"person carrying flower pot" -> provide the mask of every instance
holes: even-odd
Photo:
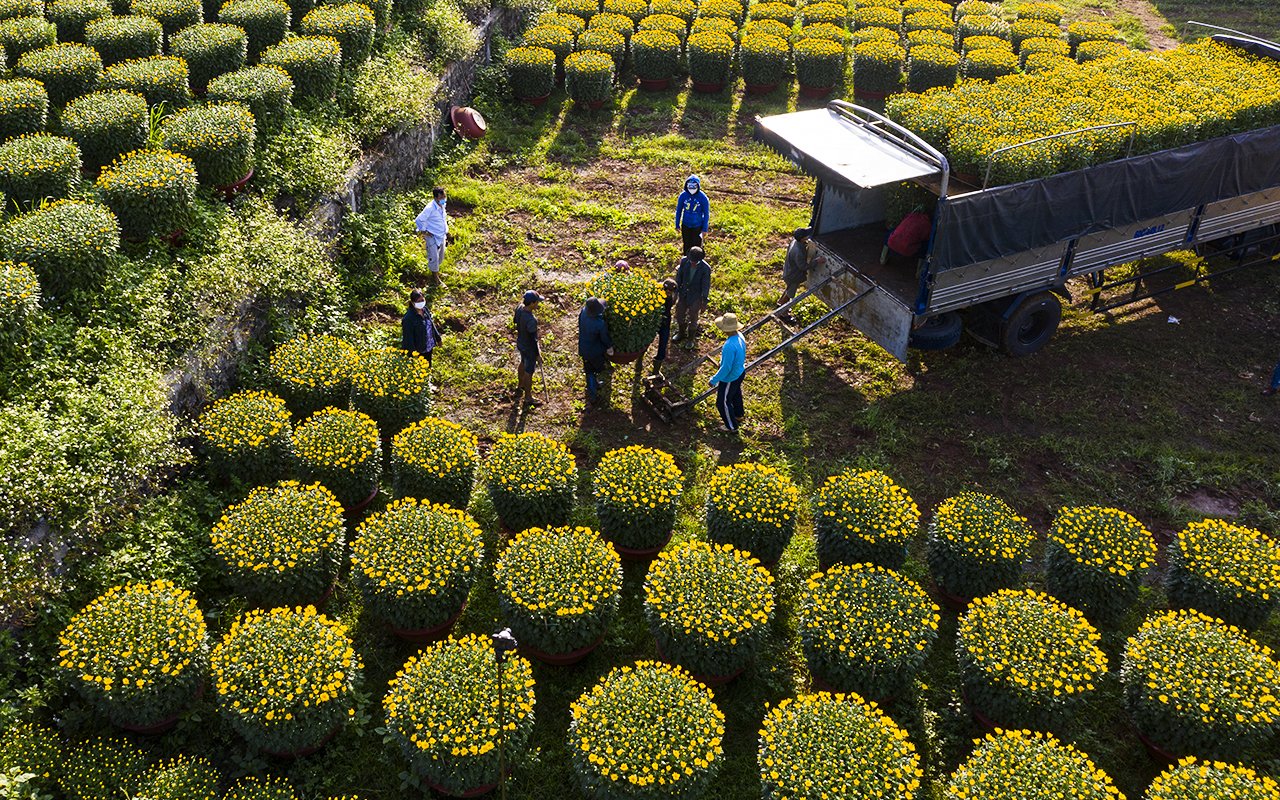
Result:
[[[401,349],[417,353],[431,363],[434,349],[441,341],[440,328],[433,318],[424,296],[420,290],[415,289],[410,292],[410,304],[402,319],[402,332]]]
[[[780,306],[792,300],[800,286],[805,284],[812,268],[825,263],[826,259],[817,253],[816,245],[812,239],[812,228],[797,228],[793,234],[793,241],[788,247],[783,268],[783,277],[785,288],[777,303]]]
[[[738,422],[745,414],[741,387],[745,371],[746,342],[740,331],[741,325],[735,313],[727,313],[715,319],[714,325],[727,336],[722,349],[719,371],[710,379],[710,384],[717,389],[717,407],[724,423],[720,430],[727,433],[736,434],[738,430]]]
[[[688,255],[682,258],[675,275],[677,301],[675,308],[678,330],[672,341],[677,342],[685,340],[684,349],[693,349],[695,340],[699,334],[698,321],[701,312],[707,307],[711,282],[711,266],[706,262],[703,248],[695,246],[690,249]]]
[[[533,375],[541,361],[538,327],[538,321],[533,312],[534,307],[545,299],[534,290],[529,290],[524,293],[521,305],[515,309],[513,320],[516,332],[516,348],[519,355],[517,400],[523,395],[525,407],[536,407],[540,403],[534,398],[533,385]]]
[[[675,225],[682,238],[682,252],[687,255],[694,247],[703,245],[704,236],[709,227],[709,197],[702,191],[700,179],[697,175],[690,175],[685,183],[684,189],[677,198],[675,216]]]
[[[605,304],[597,298],[593,297],[587,300],[578,317],[578,350],[583,362],[588,400],[593,406],[599,402],[599,392],[602,374],[607,375],[610,370],[607,357],[613,354],[614,350],[604,317]]]
[[[440,268],[444,256],[449,222],[446,212],[447,196],[444,188],[438,186],[432,189],[433,199],[423,209],[415,220],[415,227],[422,239],[427,256],[430,282],[432,286],[442,286],[439,276]]]
[[[652,374],[656,376],[660,373],[661,367],[666,358],[671,337],[671,329],[673,309],[676,303],[676,295],[677,285],[675,279],[669,277],[663,280],[664,301],[661,313],[657,337],[657,349],[652,368]]]

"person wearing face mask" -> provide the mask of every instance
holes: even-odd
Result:
[[[401,348],[421,355],[431,364],[434,348],[440,344],[440,332],[426,303],[424,294],[415,288],[410,295],[410,305],[402,319],[402,335]]]
[[[697,175],[690,175],[685,184],[684,189],[677,198],[675,216],[675,226],[682,238],[682,253],[686,256],[694,246],[703,246],[704,236],[709,227],[709,198],[702,190],[700,179]]]
[[[446,212],[447,198],[445,188],[436,186],[432,191],[433,200],[423,209],[415,220],[415,227],[422,238],[428,261],[429,277],[432,286],[442,286],[439,275],[441,264],[444,256],[449,223]]]

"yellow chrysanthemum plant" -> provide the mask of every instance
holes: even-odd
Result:
[[[1095,765],[1088,755],[1048,733],[1022,730],[1004,730],[989,734],[980,741],[972,754],[947,780],[941,795],[944,800],[965,800],[979,797],[986,800],[1124,800],[1124,796],[1115,785],[1111,777]]]
[[[575,663],[590,653],[602,640],[618,608],[622,581],[620,556],[594,531],[586,527],[548,529],[531,528],[517,535],[498,559],[494,574],[501,617],[510,627],[525,653],[547,663],[562,665]]]
[[[411,497],[466,510],[471,498],[478,461],[476,436],[458,423],[429,416],[412,424],[395,435],[391,444],[391,467],[394,490],[398,497]]]
[[[713,542],[726,543],[749,552],[764,564],[773,564],[778,561],[794,533],[799,506],[799,490],[789,479],[773,468],[756,463],[742,463],[719,467],[711,478],[706,506],[707,538]]]
[[[1274,736],[1280,716],[1280,700],[1276,695],[1280,671],[1271,651],[1248,637],[1242,630],[1192,610],[1160,612],[1150,616],[1125,646],[1120,673],[1127,710],[1145,745],[1171,759],[1190,755],[1232,762],[1246,759]]]
[[[1049,593],[1083,612],[1096,624],[1112,624],[1136,603],[1143,580],[1155,563],[1157,546],[1151,533],[1133,516],[1121,510],[1094,506],[1061,508],[1049,533],[1045,554],[1046,587]]]
[[[400,637],[412,641],[433,640],[445,634],[460,615],[483,566],[484,547],[480,528],[465,511],[404,497],[361,523],[351,547],[352,580],[363,598],[365,610]]]
[[[905,561],[909,544],[919,531],[920,510],[910,495],[885,474],[872,470],[850,470],[827,479],[812,501],[814,526],[819,562],[825,565],[871,563],[894,569],[900,568]]]
[[[724,683],[742,673],[763,647],[775,608],[774,578],[753,556],[730,545],[691,541],[663,553],[651,565],[644,584],[644,611],[661,659],[682,666],[708,685]]]
[[[1280,800],[1280,784],[1271,778],[1245,766],[1212,761],[1201,761],[1189,756],[1165,770],[1152,781],[1144,795],[1144,800]]]
[[[287,779],[277,776],[268,775],[267,777],[247,776],[241,778],[234,783],[223,797],[223,800],[298,800],[298,796],[292,785]]]
[[[633,269],[623,272],[612,270],[596,275],[587,286],[588,295],[601,299],[605,305],[604,318],[617,354],[638,354],[646,349],[656,337],[666,297],[659,282],[642,270]]]
[[[356,688],[363,666],[345,626],[308,606],[250,611],[238,618],[210,658],[217,707],[227,724],[254,749],[273,755],[289,757],[313,753],[338,733],[355,714]]]
[[[438,792],[452,796],[476,796],[495,787],[500,778],[499,744],[504,746],[507,765],[519,762],[526,752],[535,721],[535,698],[532,668],[528,659],[512,654],[500,667],[505,709],[499,709],[496,682],[500,670],[489,638],[473,635],[460,638],[450,638],[427,647],[409,660],[393,679],[383,701],[387,728],[406,758],[412,771]]]
[[[554,527],[568,524],[574,503],[577,481],[577,468],[573,456],[563,444],[536,432],[502,435],[492,448],[485,464],[485,471],[488,493],[503,527],[513,533],[534,527]]]
[[[966,492],[941,502],[935,511],[927,537],[927,559],[935,581],[953,605],[962,606],[970,599],[1016,585],[1020,580],[1034,534],[1027,521],[1000,499],[976,492]]]
[[[145,751],[129,740],[117,737],[96,737],[88,740],[69,745],[58,773],[59,788],[69,800],[95,800],[136,796],[142,780],[150,766],[150,761]]]
[[[593,495],[601,532],[619,551],[624,558],[642,558],[654,555],[671,539],[682,483],[682,474],[673,457],[664,451],[635,445],[606,452],[593,473]]]
[[[203,412],[196,425],[208,471],[214,478],[246,486],[270,483],[287,476],[292,466],[292,437],[291,414],[282,399],[267,392],[254,390],[237,392],[216,401]]]
[[[333,408],[326,408],[312,415],[298,425],[293,434],[293,447],[297,472],[303,482],[322,482],[349,512],[361,511],[378,491],[382,462],[381,441],[377,425],[370,417],[360,412]]]
[[[419,354],[396,347],[363,350],[359,355],[352,373],[351,405],[353,409],[363,412],[375,420],[384,436],[391,437],[409,425],[427,416],[430,406],[430,363]]]
[[[46,726],[24,722],[12,723],[0,736],[0,775],[12,774],[32,776],[25,785],[28,790],[36,790],[32,795],[18,793],[15,797],[36,797],[41,792],[51,792],[56,786],[55,776],[60,774],[64,764],[59,743],[59,731]]]
[[[712,691],[689,676],[683,669],[654,661],[643,661],[614,669],[571,704],[567,747],[579,788],[588,800],[647,800],[651,799],[694,800],[708,795],[723,764],[724,715],[715,704]]]
[[[766,714],[759,735],[758,763],[763,799],[818,800],[822,798],[910,798],[918,795],[922,776],[919,756],[905,731],[876,706],[855,694],[834,694],[823,692],[784,699]]]
[[[346,408],[350,400],[351,380],[358,358],[358,352],[354,346],[334,336],[303,334],[275,348],[270,357],[268,370],[271,384],[276,393],[284,399],[299,420],[327,407]]]
[[[82,698],[118,727],[143,732],[155,732],[168,729],[203,690],[208,664],[208,641],[205,620],[192,594],[166,580],[114,586],[75,615],[59,635],[58,666]]]
[[[137,800],[219,800],[220,771],[206,758],[178,755],[156,765],[143,776],[138,793],[131,796]]]
[[[909,689],[936,641],[940,611],[922,587],[892,570],[870,564],[836,565],[810,576],[798,599],[800,641],[810,671],[819,687],[838,692],[854,692],[873,701],[887,702]]]
[[[29,342],[32,324],[39,313],[41,296],[40,286],[35,271],[25,264],[18,264],[8,261],[0,261],[0,357],[11,363],[15,363],[19,353]]]
[[[1081,707],[1094,692],[1108,668],[1107,658],[1098,645],[1101,637],[1080,612],[1043,593],[1030,590],[1003,590],[974,601],[959,622],[956,649],[965,696],[975,711],[1002,727],[1042,730],[1061,730],[1074,720]]]
[[[269,607],[284,604],[322,603],[336,582],[344,554],[345,530],[342,507],[333,493],[318,483],[307,485],[288,480],[273,486],[261,486],[254,489],[243,502],[228,507],[212,528],[210,537],[213,553],[233,589],[256,605]]]
[[[1280,594],[1280,547],[1274,539],[1259,531],[1217,519],[1207,519],[1186,526],[1168,546],[1169,568],[1166,574],[1166,587],[1171,605],[1176,608],[1193,608],[1246,629],[1260,628],[1275,608]]]

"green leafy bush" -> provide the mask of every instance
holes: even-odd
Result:
[[[612,29],[604,27],[596,27],[584,31],[577,37],[576,46],[578,52],[593,51],[608,55],[613,60],[615,73],[621,69],[625,61],[627,50],[627,37]]]
[[[151,17],[161,22],[166,38],[171,37],[180,30],[204,22],[202,0],[131,0],[131,14]]]
[[[1272,539],[1259,531],[1217,519],[1206,519],[1185,527],[1168,546],[1169,568],[1166,574],[1166,588],[1171,605],[1176,608],[1192,608],[1247,629],[1260,627],[1270,615],[1280,594],[1280,552]]]
[[[27,52],[53,46],[57,40],[57,27],[40,16],[27,16],[7,19],[0,22],[0,45],[10,63],[15,63]]]
[[[123,156],[102,172],[96,184],[106,204],[118,218],[124,237],[136,240],[144,240],[152,236],[167,236],[184,229],[192,220],[197,186],[197,175],[194,163],[184,155],[163,150],[137,150]],[[227,468],[236,476],[248,475],[247,465],[238,464]],[[283,473],[276,472],[272,477],[280,477]]]
[[[651,661],[615,668],[572,704],[566,745],[578,786],[586,798],[593,800],[626,800],[630,798],[695,798],[703,796],[716,781],[723,759],[724,715],[715,704],[712,690],[694,680],[682,669]],[[654,720],[663,720],[660,727],[654,725]]]
[[[381,443],[377,427],[373,420],[362,413],[332,408],[326,408],[312,415],[299,424],[293,433],[293,447],[299,475],[305,481],[319,481],[332,491],[344,506],[349,508],[363,501],[377,489],[381,468]]]
[[[1019,63],[1018,56],[1009,51],[993,48],[983,48],[969,51],[961,62],[961,73],[964,78],[991,81],[1003,76],[1012,74],[1018,71]]]
[[[375,30],[374,12],[366,5],[359,3],[346,3],[341,5],[323,5],[310,12],[301,20],[300,31],[303,35],[333,38],[340,43],[343,68],[353,69],[369,59],[373,45]]]
[[[694,81],[711,84],[727,82],[732,63],[734,50],[734,41],[728,34],[713,30],[701,30],[690,35],[687,46],[688,52],[689,72]]]
[[[219,794],[220,773],[212,763],[203,758],[178,755],[155,766],[143,777],[137,794],[132,796],[138,800],[218,800]]]
[[[1010,37],[1015,51],[1019,50],[1023,42],[1029,39],[1040,38],[1059,39],[1062,35],[1061,29],[1055,24],[1036,19],[1020,19],[1010,25]]]
[[[28,79],[0,80],[0,140],[6,140],[21,135],[42,131],[46,125],[48,113],[48,96],[40,82]]]
[[[1006,40],[1010,38],[1010,25],[997,15],[969,15],[959,19],[956,25],[955,32],[956,37],[961,40],[975,36],[992,36]]]
[[[680,38],[674,34],[664,30],[646,30],[637,32],[631,39],[631,46],[635,72],[640,78],[648,80],[666,80],[674,77],[679,67],[681,44]],[[608,312],[608,305],[606,301],[606,315]],[[633,273],[620,273],[626,276]]]
[[[596,467],[593,477],[593,494],[601,532],[609,541],[626,548],[645,550],[663,546],[670,537],[674,525],[682,475],[671,455],[659,450],[635,445],[607,452]]]
[[[329,335],[313,336],[302,334],[276,348],[270,356],[268,370],[271,384],[297,417],[303,418],[327,407],[345,408],[349,403],[351,377],[358,355],[356,349],[345,341]]]
[[[250,67],[222,75],[210,81],[207,88],[206,98],[209,103],[241,103],[249,108],[255,120],[257,130],[266,133],[278,131],[283,124],[291,106],[294,84],[288,73],[279,67],[267,65]]]
[[[15,349],[25,344],[29,335],[31,325],[40,309],[40,286],[35,272],[26,264],[0,261],[0,358],[13,359]]]
[[[1096,622],[1114,622],[1135,603],[1147,573],[1155,564],[1157,546],[1151,534],[1135,517],[1116,509],[1088,506],[1061,509],[1054,521],[1045,550],[1046,587],[1050,594],[1079,609]]]
[[[44,792],[53,788],[55,773],[59,772],[62,763],[57,731],[42,725],[27,723],[14,723],[6,728],[0,738],[0,775],[12,773],[32,775],[32,786]],[[13,800],[22,800],[28,795],[15,795]],[[31,800],[38,800],[48,795],[33,796]]]
[[[402,498],[364,521],[357,530],[351,546],[351,573],[353,582],[363,598],[366,610],[378,620],[402,632],[422,631],[437,628],[459,614],[481,572],[484,555],[483,537],[479,527],[465,511],[412,498]]]
[[[451,638],[437,643],[411,657],[393,679],[383,702],[390,737],[398,744],[413,772],[445,793],[458,797],[501,780],[503,752],[510,764],[525,753],[534,728],[535,691],[531,662],[519,656],[508,657],[500,671],[490,639],[472,634],[461,639]],[[506,705],[500,709],[494,683],[500,674]],[[504,750],[499,752],[494,736],[501,726]]]
[[[1219,762],[1198,761],[1194,758],[1187,758],[1170,767],[1155,778],[1146,790],[1143,800],[1272,800],[1280,795],[1280,783],[1247,767]]]
[[[833,695],[825,692],[784,699],[766,714],[759,735],[758,764],[763,798],[833,798],[914,797],[923,774],[915,748],[904,731],[882,711],[855,695]]]
[[[146,146],[149,133],[149,115],[146,100],[142,95],[132,92],[117,90],[92,93],[71,101],[65,108],[61,116],[62,131],[79,145],[85,170],[96,173],[122,154]]]
[[[260,486],[252,490],[244,501],[226,508],[210,533],[213,555],[234,591],[261,608],[318,602],[335,583],[345,554],[345,531],[342,507],[332,492],[318,483],[305,486],[294,481],[285,481],[273,486]]]
[[[1191,610],[1160,612],[1149,617],[1126,645],[1122,657],[1120,675],[1127,710],[1137,730],[1163,750],[1175,756],[1193,755],[1232,762],[1248,759],[1263,744],[1273,738],[1280,707],[1274,688],[1280,680],[1280,670],[1269,649],[1257,643],[1237,628]]]
[[[420,16],[415,27],[422,50],[432,58],[433,62],[441,65],[468,59],[476,53],[481,45],[475,29],[468,21],[466,16],[454,0],[435,0]]]
[[[716,545],[691,540],[660,554],[650,567],[645,580],[645,616],[663,659],[682,666],[696,676],[724,679],[735,675],[751,664],[763,645],[775,607],[773,576],[751,555],[728,544]]]
[[[247,486],[269,484],[286,477],[292,464],[291,435],[291,416],[282,399],[267,392],[250,390],[237,392],[217,400],[205,409],[197,421],[196,430],[209,472],[218,479],[236,480]],[[194,183],[194,170],[187,161],[189,180]],[[130,154],[130,159],[141,157],[147,159],[143,152]]]
[[[831,87],[843,82],[845,50],[841,43],[819,38],[806,38],[797,42],[794,47],[794,54],[797,79],[802,86],[813,87]]]
[[[710,541],[729,544],[747,551],[765,563],[773,563],[779,559],[794,533],[799,504],[799,490],[789,479],[772,468],[758,463],[747,462],[718,467],[710,482],[706,504],[707,537]]]
[[[969,797],[980,797],[986,800],[1047,800],[1051,798],[1070,798],[1074,800],[1123,800],[1123,796],[1106,773],[1095,766],[1088,756],[1071,745],[1062,743],[1051,734],[1038,732],[997,730],[980,741],[970,757],[953,772],[942,791],[943,800],[958,800]]]
[[[83,699],[117,725],[144,728],[164,723],[192,703],[205,679],[208,654],[206,623],[192,593],[162,579],[151,583],[135,583],[113,587],[76,614],[59,635],[58,668]]]
[[[375,420],[384,436],[392,436],[429,414],[430,398],[429,390],[431,370],[429,362],[419,354],[396,347],[362,350],[352,371],[352,408],[367,414]]]
[[[557,527],[569,524],[577,482],[577,468],[573,457],[564,445],[538,433],[529,432],[516,435],[503,434],[491,449],[485,468],[488,492],[502,525],[510,531],[518,532],[533,527]]]
[[[783,38],[767,34],[761,35],[744,35],[740,49],[740,57],[743,79],[748,85],[765,86],[781,83],[787,78],[790,69],[791,55],[788,42]]]
[[[119,250],[119,228],[114,216],[105,206],[79,201],[63,200],[13,218],[0,231],[0,247],[5,258],[18,263],[26,263],[36,271],[45,295],[62,301],[73,291],[92,288],[100,283],[111,259]]]
[[[41,17],[44,13],[44,0],[0,0],[0,21],[14,18],[27,17]]]
[[[24,135],[0,144],[0,192],[12,202],[25,207],[48,198],[59,199],[65,198],[79,185],[82,162],[79,149],[73,140],[48,134],[39,133]]]
[[[206,23],[183,29],[171,38],[169,49],[171,55],[184,59],[188,64],[190,86],[198,94],[204,94],[210,81],[219,76],[239,69],[244,66],[247,55],[247,37],[243,29],[230,24]]]
[[[494,570],[494,579],[501,616],[521,644],[545,654],[563,656],[591,646],[602,639],[618,608],[622,581],[622,568],[618,555],[596,532],[584,527],[531,528],[516,535],[499,557]]]
[[[291,22],[291,7],[282,0],[230,0],[222,6],[218,16],[220,22],[237,26],[243,29],[247,36],[247,55],[249,62],[257,62],[267,49],[282,42],[289,31]]]
[[[392,54],[385,56],[375,56],[360,67],[352,80],[348,112],[354,132],[363,142],[371,142],[387,131],[405,131],[429,126],[437,120],[439,113],[434,102],[437,79],[432,72],[417,67],[399,55]]]
[[[1111,23],[1101,20],[1080,20],[1067,25],[1067,40],[1074,54],[1082,43],[1090,41],[1119,41],[1121,37],[1118,31]]]
[[[931,45],[922,45],[911,50],[907,66],[908,87],[910,91],[921,92],[937,87],[945,87],[954,85],[958,77],[959,57],[953,50]]]
[[[1035,534],[1025,520],[998,498],[974,492],[966,492],[942,502],[935,511],[927,540],[928,564],[936,582],[945,592],[962,597],[979,597],[1017,584]]]
[[[236,183],[252,169],[255,138],[255,129],[253,116],[246,107],[237,103],[223,103],[184,109],[166,120],[161,131],[161,143],[164,148],[187,156],[194,162],[200,182],[212,186],[224,186]]]
[[[823,564],[868,562],[895,569],[900,567],[905,560],[908,545],[918,532],[920,512],[911,496],[890,478],[879,471],[850,471],[828,478],[812,501],[814,524],[819,562]]]
[[[111,6],[108,0],[50,0],[44,17],[56,25],[58,42],[84,42],[86,24],[112,15]]]
[[[891,570],[869,564],[837,565],[810,576],[798,599],[800,640],[808,667],[813,675],[836,692],[855,692],[871,700],[886,701],[907,689],[925,662],[935,641],[940,620],[938,608],[920,586]]]
[[[119,16],[95,20],[87,24],[85,30],[85,42],[99,52],[105,66],[109,66],[126,61],[162,55],[163,28],[157,20],[143,16]]]
[[[393,437],[391,448],[391,466],[395,491],[398,496],[420,498],[466,510],[472,493],[478,460],[476,436],[459,424],[440,418],[428,417],[406,427]]]
[[[213,651],[210,661],[217,708],[230,727],[243,737],[250,746],[268,753],[288,754],[319,747],[354,716],[357,685],[364,665],[355,651],[346,627],[309,607],[254,610],[241,616]]]
[[[1039,729],[1058,729],[1071,722],[1094,691],[1107,669],[1107,658],[1098,645],[1101,637],[1080,612],[1038,591],[1005,589],[974,601],[959,622],[956,649],[965,694],[976,709],[1004,727]]]
[[[182,108],[191,101],[188,67],[183,59],[167,56],[155,56],[116,63],[105,69],[101,88],[132,91],[143,95],[151,107],[164,103],[168,109]]]
[[[569,28],[547,25],[540,25],[526,31],[522,41],[522,46],[526,48],[544,48],[550,50],[555,54],[557,65],[562,67],[565,59],[573,51],[574,41],[574,34]]]
[[[296,99],[308,98],[318,100],[326,100],[334,95],[341,71],[341,49],[337,40],[330,37],[296,36],[270,47],[262,54],[261,63],[265,65],[275,65],[285,70],[294,82]]]
[[[68,101],[86,94],[94,88],[103,73],[103,65],[98,53],[92,48],[82,44],[66,43],[27,52],[18,59],[14,67],[14,75],[40,81],[44,86],[51,108],[60,112]]]
[[[550,48],[522,46],[508,50],[506,60],[506,70],[509,83],[516,97],[523,100],[540,98],[548,96],[555,85],[556,55]]]
[[[571,53],[565,60],[566,78],[566,89],[575,102],[587,104],[595,102],[602,103],[611,97],[614,77],[614,62],[612,57],[606,54],[593,51]]]
[[[146,752],[126,739],[114,737],[98,737],[71,745],[59,771],[58,780],[60,787],[69,800],[96,800],[135,796],[150,764]]]

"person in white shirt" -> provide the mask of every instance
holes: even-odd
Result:
[[[448,218],[446,213],[447,199],[446,190],[442,187],[436,187],[432,189],[433,199],[421,212],[415,220],[415,227],[422,238],[428,261],[430,284],[441,285],[439,275],[440,268],[444,255],[448,230]]]

